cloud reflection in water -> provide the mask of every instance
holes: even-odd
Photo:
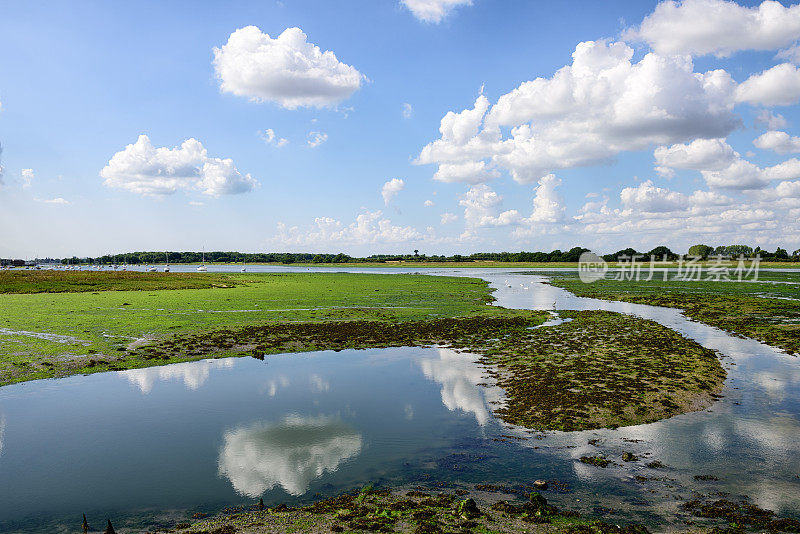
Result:
[[[439,348],[439,359],[428,358],[420,361],[421,368],[426,377],[437,382],[442,385],[441,393],[442,401],[447,408],[452,411],[460,410],[474,415],[478,423],[483,427],[491,418],[490,402],[498,401],[503,397],[500,388],[480,386],[478,384],[493,381],[486,377],[484,369],[476,362],[477,356],[457,352],[451,349]]]
[[[259,423],[226,431],[218,462],[218,473],[228,479],[239,494],[249,497],[256,497],[279,485],[291,495],[300,495],[306,492],[311,481],[328,472],[335,472],[341,463],[358,455],[361,451],[363,444],[362,436],[345,423],[335,418],[322,416],[316,417],[305,417],[292,414],[276,424]]]
[[[209,376],[211,369],[217,369],[230,368],[234,366],[234,361],[231,357],[223,359],[204,360],[192,362],[179,363],[163,366],[121,371],[117,372],[123,376],[132,384],[138,387],[143,394],[148,394],[152,390],[154,383],[160,380],[165,381],[175,379],[182,379],[187,389],[196,390],[205,383]]]

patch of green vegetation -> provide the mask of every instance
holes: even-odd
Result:
[[[611,464],[611,460],[599,455],[597,456],[584,456],[580,457],[579,461],[586,464],[604,468]]]
[[[587,285],[572,277],[561,276],[553,279],[550,283],[568,290],[579,296],[676,308],[682,309],[687,317],[740,335],[753,338],[795,354],[800,354],[800,284],[800,273],[767,273],[777,280],[757,282],[674,281],[620,281],[604,279]]]
[[[230,274],[212,273],[160,273],[125,271],[61,271],[44,270],[40,271],[0,271],[0,294],[60,293],[69,292],[122,291],[148,291],[174,289],[226,288],[247,281],[247,277]]]
[[[400,275],[326,273],[223,274],[227,287],[214,287],[221,279],[207,273],[190,274],[189,282],[206,277],[213,282],[210,288],[178,289],[170,279],[182,280],[178,273],[123,273],[60,272],[61,279],[52,280],[53,288],[75,287],[101,280],[103,288],[119,290],[51,293],[41,281],[37,293],[0,293],[0,385],[27,380],[117,369],[134,368],[198,358],[181,355],[155,361],[141,358],[135,347],[139,344],[174,334],[198,333],[258,324],[368,320],[388,323],[449,317],[509,315],[510,311],[487,305],[492,299],[487,282],[474,278]],[[143,290],[139,282],[156,279],[162,288],[173,287],[171,291]],[[145,276],[129,278],[133,274]]]
[[[563,430],[568,431],[646,423],[708,406],[722,387],[726,374],[714,352],[655,322],[604,311],[561,312],[561,316],[572,317],[573,321],[511,335],[495,343],[487,352],[489,361],[499,367],[498,384],[507,392],[507,404],[496,411],[505,421],[530,428]]]
[[[308,533],[338,532],[393,532],[438,534],[448,532],[501,533],[532,532],[595,532],[627,534],[642,534],[648,532],[642,525],[629,525],[621,527],[582,517],[578,513],[559,510],[538,493],[532,494],[526,501],[515,504],[504,501],[477,504],[473,498],[458,499],[456,495],[443,493],[432,496],[420,491],[396,492],[385,490],[374,490],[367,493],[351,493],[329,498],[304,507],[289,507],[282,505],[262,511],[240,511],[200,522],[187,527],[176,528],[175,532],[198,534],[224,534],[228,532],[273,533],[295,531],[299,525]],[[586,525],[587,530],[572,530]]]

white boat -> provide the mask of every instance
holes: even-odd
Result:
[[[146,271],[151,272],[156,272],[157,270],[156,266],[153,266],[146,269],[148,270]]]
[[[170,272],[170,269],[168,261],[168,252],[164,254],[166,254],[166,264],[164,268],[164,272],[166,273]]]
[[[204,264],[204,251],[203,249],[203,254],[202,261],[201,265],[197,267],[197,271],[202,272],[207,272],[207,268]]]
[[[246,272],[246,260],[243,261],[243,267],[239,271],[243,273]]]

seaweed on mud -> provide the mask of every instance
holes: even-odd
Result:
[[[613,463],[608,459],[602,456],[597,455],[595,456],[583,456],[579,458],[579,461],[586,464],[604,468]]]
[[[775,513],[771,510],[763,509],[745,500],[735,502],[725,499],[720,499],[711,501],[697,499],[683,503],[682,508],[697,517],[722,520],[730,524],[726,528],[740,529],[743,525],[759,529],[763,529],[773,532],[783,532],[796,533],[800,532],[800,521],[792,518],[775,518]]]

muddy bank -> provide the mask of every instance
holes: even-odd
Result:
[[[296,532],[313,533],[342,532],[391,532],[425,534],[454,533],[518,533],[613,534],[646,534],[650,530],[643,524],[611,522],[598,515],[590,516],[559,508],[547,501],[548,482],[537,481],[533,484],[544,490],[522,493],[499,486],[477,485],[470,490],[462,488],[442,492],[421,486],[410,490],[375,490],[371,487],[318,501],[308,506],[292,507],[281,504],[268,509],[262,501],[249,506],[231,509],[218,516],[157,531],[190,534],[255,534]],[[733,501],[722,498],[699,498],[683,503],[680,507],[685,526],[677,532],[741,533],[750,531],[800,533],[800,520],[777,516],[773,511],[760,508],[744,498]]]
[[[512,502],[496,499],[478,502],[468,496],[469,492],[461,489],[455,493],[441,493],[417,490],[394,492],[386,490],[377,491],[367,487],[356,493],[346,494],[316,502],[311,506],[292,508],[281,505],[265,510],[258,504],[251,510],[243,510],[191,525],[185,525],[170,531],[195,534],[272,533],[299,532],[312,533],[335,532],[394,532],[435,534],[449,532],[489,532],[506,533],[529,532],[565,532],[569,533],[598,532],[629,534],[646,533],[647,529],[639,525],[619,526],[581,517],[578,513],[560,510],[550,504],[544,496],[535,492],[522,502]]]

